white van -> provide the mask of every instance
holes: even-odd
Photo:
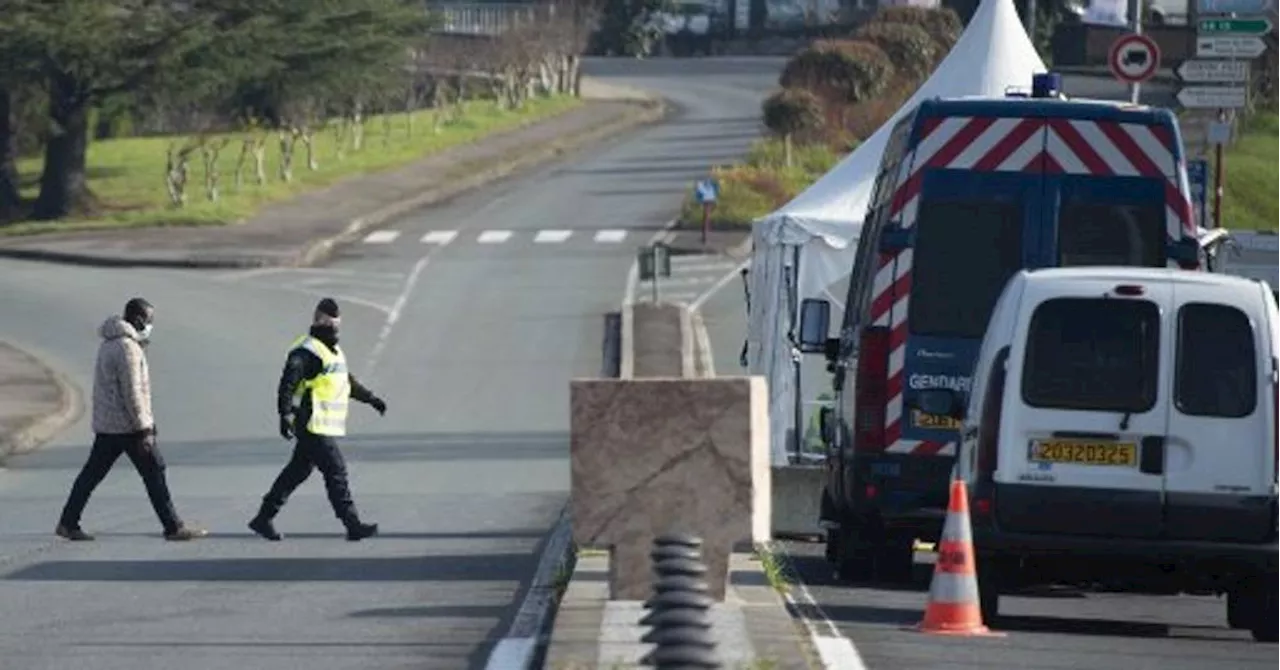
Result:
[[[936,410],[963,419],[956,473],[968,486],[984,616],[995,618],[999,592],[1032,585],[1066,583],[1145,593],[1226,594],[1229,625],[1250,630],[1257,641],[1277,640],[1277,391],[1280,319],[1271,288],[1265,281],[1172,269],[1077,267],[1017,272],[999,296],[980,350],[968,399],[940,389],[924,400]]]

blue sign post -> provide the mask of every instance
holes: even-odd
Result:
[[[1207,194],[1208,178],[1208,161],[1204,159],[1187,160],[1187,171],[1188,181],[1196,225],[1200,227],[1206,227]]]
[[[719,191],[719,184],[715,179],[702,179],[695,183],[694,192],[695,198],[703,207],[702,236],[702,246],[706,248],[709,227],[710,213],[718,199]]]

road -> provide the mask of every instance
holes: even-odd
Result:
[[[954,670],[964,668],[988,670],[1062,670],[1082,668],[1097,670],[1200,670],[1207,668],[1274,668],[1276,661],[1277,645],[1253,643],[1248,633],[1225,628],[1225,600],[1211,597],[1165,597],[1067,592],[1001,598],[1001,610],[1006,616],[994,626],[1008,634],[1000,639],[962,639],[921,635],[901,629],[919,622],[926,602],[927,582],[912,589],[837,583],[832,578],[820,544],[795,542],[784,545],[793,558],[795,575],[805,586],[807,611],[819,610],[844,638],[851,641],[868,670]],[[734,280],[705,299],[702,307],[718,375],[742,374],[738,359],[746,326],[741,280]],[[1064,88],[1070,96],[1109,99],[1127,98],[1126,87],[1112,81],[1071,76],[1064,78]],[[1169,86],[1144,85],[1144,103],[1168,105],[1173,93]],[[1260,263],[1263,252],[1245,252],[1237,264]],[[820,360],[807,369],[821,375]]]
[[[158,307],[154,343],[149,350],[161,442],[180,515],[211,528],[212,537],[190,544],[165,543],[136,476],[123,459],[90,501],[83,525],[100,536],[93,544],[68,544],[52,536],[60,505],[88,449],[87,418],[34,454],[13,459],[0,475],[0,647],[0,666],[25,670],[359,668],[482,668],[495,643],[507,634],[568,496],[568,380],[598,374],[602,313],[618,306],[636,245],[648,239],[676,212],[678,193],[714,161],[732,161],[756,134],[758,102],[777,79],[778,58],[718,61],[588,63],[587,72],[659,91],[681,106],[676,118],[541,170],[406,218],[385,241],[353,245],[325,269],[228,273],[90,269],[0,260],[0,337],[43,354],[88,389],[99,323],[133,295],[144,295]],[[360,543],[345,543],[316,476],[302,486],[277,521],[286,541],[267,544],[243,527],[288,454],[289,445],[275,435],[274,389],[287,344],[306,327],[317,298],[335,296],[343,307],[344,343],[355,372],[390,403],[385,418],[357,405],[345,444],[357,504],[365,517],[381,524],[382,536]],[[538,230],[573,231],[559,242],[534,241]]]

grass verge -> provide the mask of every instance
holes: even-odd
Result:
[[[774,138],[755,141],[743,163],[712,168],[711,176],[719,182],[720,190],[718,201],[710,214],[711,225],[718,227],[749,227],[754,220],[775,210],[791,200],[832,168],[842,158],[824,145],[793,146],[791,165],[787,165],[783,142]],[[684,199],[681,210],[681,222],[687,225],[700,225],[703,217],[702,207],[693,197],[692,184]]]
[[[500,110],[490,101],[466,102],[460,115],[441,124],[437,132],[433,109],[371,118],[365,121],[361,149],[353,150],[352,133],[335,124],[315,134],[311,153],[315,164],[310,166],[303,141],[295,142],[291,181],[281,178],[282,152],[277,134],[258,134],[265,141],[264,182],[258,184],[252,154],[245,157],[242,182],[237,186],[234,176],[248,132],[209,138],[216,142],[225,140],[211,174],[217,174],[219,197],[215,202],[207,198],[205,158],[198,149],[190,153],[186,206],[173,206],[165,182],[168,148],[183,145],[186,138],[164,137],[124,138],[91,142],[87,155],[89,186],[101,203],[101,212],[92,219],[71,219],[49,222],[19,222],[0,227],[0,236],[137,227],[227,225],[246,221],[263,206],[330,185],[345,178],[397,168],[445,150],[564,113],[583,104],[580,98],[558,96],[530,99],[521,110]],[[36,157],[18,162],[24,197],[35,198],[42,161]]]
[[[1277,113],[1258,113],[1247,120],[1236,143],[1226,149],[1224,159],[1224,186],[1222,224],[1229,230],[1277,230],[1278,208],[1276,190],[1280,174],[1278,170]]]
[[[761,568],[770,586],[781,594],[788,593],[796,581],[794,573],[785,552],[770,543],[763,543],[756,546],[755,555],[761,564]]]

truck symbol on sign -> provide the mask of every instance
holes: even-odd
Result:
[[[1144,48],[1132,48],[1125,51],[1122,57],[1122,64],[1126,66],[1134,66],[1145,67],[1149,59],[1149,52]]]

